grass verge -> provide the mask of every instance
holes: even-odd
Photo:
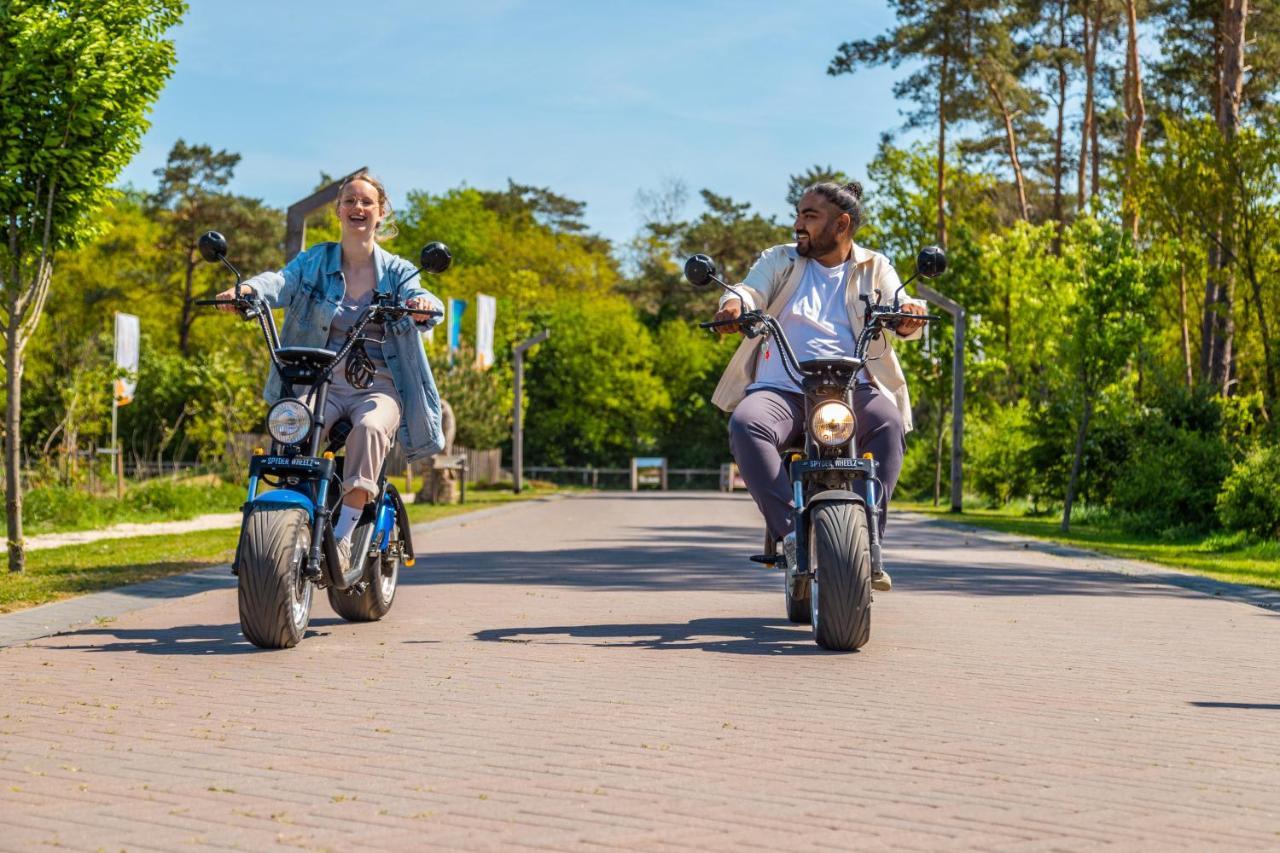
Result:
[[[960,513],[951,513],[944,507],[935,507],[930,504],[894,501],[894,509],[919,513],[945,520],[1085,548],[1116,557],[1141,560],[1204,575],[1229,582],[1280,589],[1280,542],[1259,540],[1237,533],[1220,533],[1170,540],[1133,534],[1105,521],[1073,523],[1071,531],[1065,534],[1059,528],[1060,516],[1027,516],[1020,508],[990,509],[967,509]]]
[[[4,573],[0,577],[0,613],[10,612],[74,596],[230,562],[233,558],[238,534],[237,527],[181,534],[115,539],[29,552],[26,571],[20,574]],[[412,504],[407,507],[411,522],[415,524],[555,493],[556,487],[538,484],[517,497],[509,490],[468,488],[467,504],[442,506]]]

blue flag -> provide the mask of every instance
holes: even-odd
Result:
[[[461,340],[462,318],[467,306],[466,300],[450,298],[448,302],[448,328],[447,345],[450,355],[460,348]]]

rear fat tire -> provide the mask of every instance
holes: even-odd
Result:
[[[784,598],[788,620],[792,623],[799,624],[806,624],[811,622],[811,603],[812,585],[806,580],[798,584],[803,597],[794,597],[792,593],[792,570],[788,569],[784,574]]]
[[[868,528],[865,511],[862,505],[850,502],[821,503],[810,511],[810,556],[817,575],[811,585],[811,621],[815,640],[822,648],[838,651],[848,651],[860,648],[868,642],[870,634],[872,591]]]
[[[309,619],[314,586],[302,574],[311,543],[310,518],[303,509],[257,507],[250,512],[244,527],[238,578],[238,604],[241,628],[245,638],[260,648],[278,649],[293,647],[303,638]]]
[[[366,558],[364,579],[368,587],[359,595],[330,587],[327,593],[332,610],[344,619],[351,622],[368,622],[380,620],[391,609],[398,584],[398,575],[400,567],[400,530],[398,524],[393,530],[388,550],[375,557],[353,554],[353,559]],[[361,542],[361,531],[353,532],[353,540]]]

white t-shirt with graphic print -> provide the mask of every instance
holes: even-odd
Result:
[[[817,358],[853,355],[855,339],[846,304],[846,292],[851,263],[847,261],[834,267],[827,267],[810,259],[803,278],[789,302],[776,318],[783,330],[799,362]],[[802,389],[786,372],[776,343],[770,336],[761,345],[756,365],[755,381],[748,387],[748,391],[769,388],[798,393]]]

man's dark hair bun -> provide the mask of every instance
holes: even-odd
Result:
[[[860,182],[854,180],[843,184],[830,181],[816,183],[806,189],[805,194],[816,193],[849,215],[851,219],[852,233],[856,233],[863,223],[863,212],[862,207],[863,187]]]

